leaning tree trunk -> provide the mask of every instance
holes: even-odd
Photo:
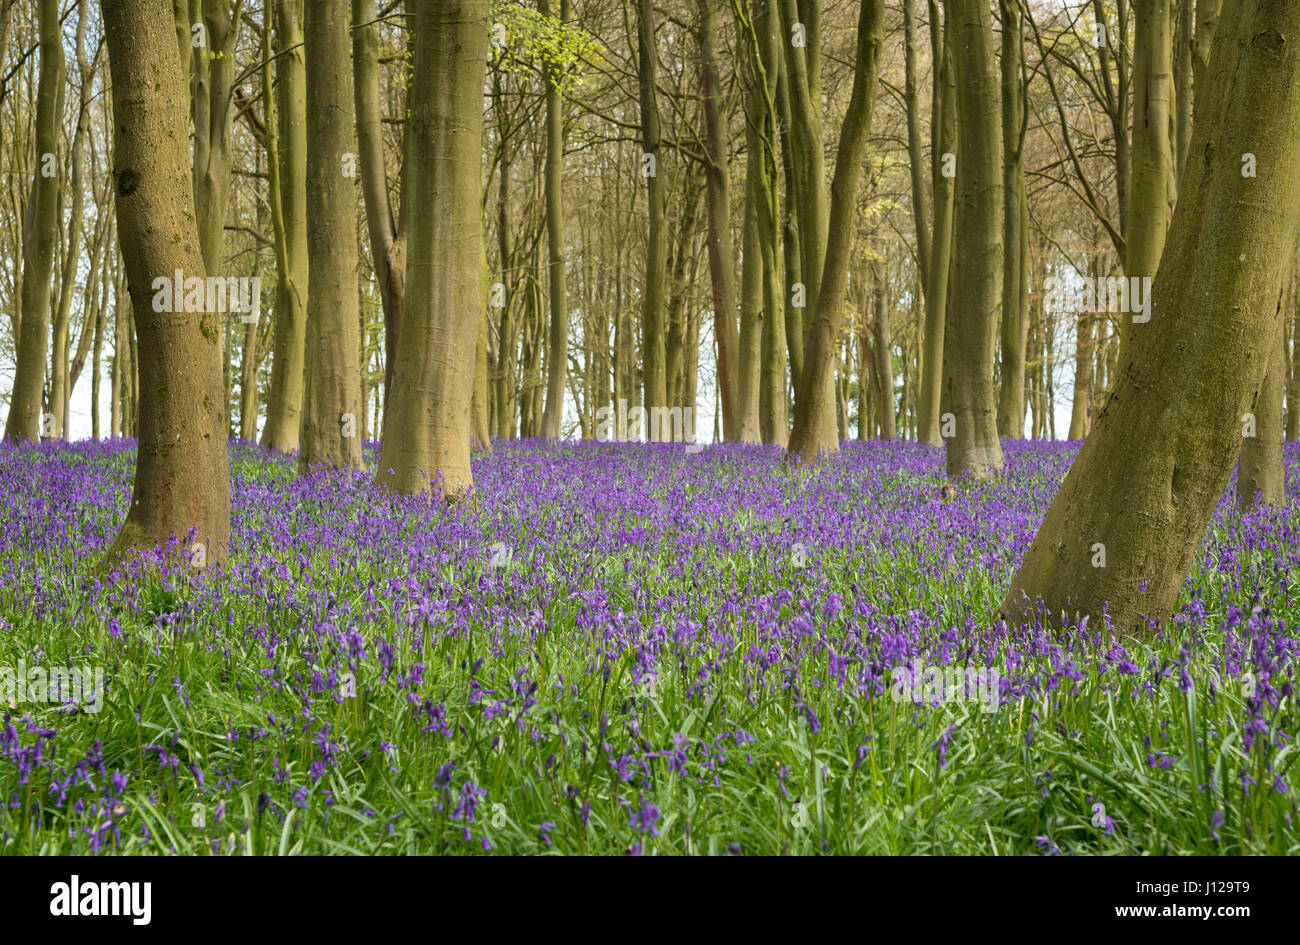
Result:
[[[815,313],[809,329],[802,376],[798,380],[794,426],[788,451],[805,465],[814,464],[820,452],[838,451],[838,440],[828,443],[825,432],[827,415],[835,426],[835,395],[832,374],[836,357],[836,342],[843,309],[857,196],[867,138],[872,121],[878,78],[883,26],[883,0],[863,0],[859,14],[853,87],[841,131],[831,195],[829,226],[824,265]]]
[[[50,319],[51,282],[58,231],[57,211],[60,183],[55,163],[61,121],[59,111],[64,73],[62,39],[57,0],[39,0],[40,63],[35,120],[36,173],[32,185],[23,239],[23,274],[21,288],[21,317],[16,335],[16,369],[4,437],[6,441],[38,441],[42,433],[41,417]]]
[[[1300,99],[1293,91],[1300,78],[1300,5],[1287,0],[1246,0],[1225,7],[1197,108],[1182,191],[1153,288],[1152,322],[1144,327],[1144,342],[1123,355],[1114,389],[1049,510],[1002,607],[1009,619],[1022,620],[1027,606],[1041,599],[1049,615],[1078,611],[1100,620],[1104,607],[1120,632],[1144,632],[1150,622],[1163,622],[1173,610],[1204,528],[1224,489],[1242,445],[1241,418],[1256,401],[1278,339],[1283,289],[1300,220]],[[1246,146],[1257,157],[1257,178],[1242,177],[1241,152]]]
[[[1282,506],[1285,498],[1285,474],[1283,448],[1285,435],[1284,394],[1288,371],[1285,333],[1279,327],[1278,340],[1273,346],[1268,368],[1254,407],[1243,418],[1243,439],[1241,453],[1238,462],[1237,493],[1241,508],[1249,508],[1257,502],[1270,506]]]
[[[227,560],[230,532],[230,484],[221,373],[220,328],[217,314],[158,311],[154,303],[154,280],[171,279],[176,271],[203,278],[205,273],[195,218],[188,134],[188,105],[185,78],[179,67],[173,15],[169,0],[103,0],[102,9],[112,80],[114,130],[113,157],[117,224],[139,347],[139,444],[131,505],[125,522],[105,560],[111,563],[133,549],[152,549],[174,538],[187,544],[180,550],[196,568]]]
[[[485,309],[482,269],[484,254],[481,206],[482,99],[487,60],[489,0],[449,0],[439,4],[420,4],[413,19],[415,53],[406,157],[410,184],[410,229],[408,238],[405,306],[376,482],[400,494],[436,493],[446,499],[458,498],[471,489],[471,409],[479,328]]]
[[[274,92],[275,123],[268,122],[268,176],[276,261],[276,281],[272,364],[266,423],[261,437],[263,447],[288,453],[299,448],[305,369],[306,307],[308,285],[306,171],[307,137],[305,114],[305,65],[302,48],[302,0],[274,0],[274,41],[276,82]],[[263,79],[263,95],[270,108],[272,91],[268,75]]]
[[[951,429],[940,429],[946,440],[947,473],[953,477],[968,475],[985,480],[1001,472],[1003,457],[996,426],[992,384],[993,328],[1001,299],[1003,215],[1000,83],[994,58],[991,14],[984,0],[946,0],[946,13],[951,24],[957,83],[956,111],[960,132],[960,150],[957,165],[952,270],[952,297],[947,306],[943,356],[945,413],[951,413]]]
[[[304,400],[300,439],[299,470],[304,472],[318,466],[357,470],[363,465],[359,415],[364,408],[360,387],[360,320],[357,271],[358,255],[354,183],[344,174],[345,164],[354,153],[352,72],[350,66],[350,12],[346,3],[306,3],[304,37],[308,145],[306,164],[308,283]]]

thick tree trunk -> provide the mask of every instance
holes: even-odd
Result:
[[[828,417],[835,433],[834,362],[836,358],[836,344],[846,287],[854,217],[867,137],[872,122],[878,78],[883,28],[883,0],[863,0],[859,14],[853,87],[840,136],[833,182],[825,260],[814,318],[810,326],[803,373],[798,385],[794,426],[788,451],[806,465],[814,464],[820,452],[838,451],[839,442],[828,442],[825,432]]]
[[[820,17],[819,0],[780,0],[786,39],[784,43],[792,123],[791,146],[797,191],[794,202],[797,208],[801,259],[800,266],[805,306],[801,318],[803,326],[803,361],[798,378],[807,370],[806,361],[824,279],[828,249],[829,218],[824,154],[820,68]],[[835,409],[835,368],[833,359],[822,377],[823,388],[818,402],[829,405],[829,409],[817,409],[816,415],[820,422],[818,452],[833,453],[839,449]],[[796,24],[803,28],[805,45],[794,44],[792,31]],[[798,398],[801,382],[796,378],[796,426],[799,413]]]
[[[985,480],[1001,472],[1003,457],[996,426],[992,384],[993,328],[1001,299],[1003,219],[1001,113],[998,76],[994,59],[991,14],[983,0],[946,0],[945,7],[952,31],[957,83],[956,110],[960,133],[960,150],[957,165],[952,271],[952,298],[947,308],[943,355],[945,412],[952,414],[952,429],[946,439],[946,470],[953,478],[966,475]]]
[[[997,418],[999,435],[1008,438],[1023,439],[1025,411],[1024,385],[1028,319],[1028,279],[1029,227],[1024,148],[1027,115],[1023,43],[1024,39],[1022,0],[1000,0],[1002,40],[1001,75],[1004,216],[1003,231],[1003,273],[1001,331],[1001,380]]]
[[[302,47],[302,0],[274,0],[274,44],[276,81],[273,98],[268,75],[263,78],[263,94],[269,110],[274,101],[275,121],[267,123],[269,193],[276,254],[276,283],[271,377],[266,420],[261,442],[266,448],[286,453],[299,449],[305,370],[306,307],[308,287],[306,169],[307,151],[305,65]]]
[[[299,459],[300,472],[320,466],[354,470],[362,469],[360,363],[360,323],[357,268],[356,205],[353,181],[344,174],[346,155],[354,154],[350,11],[344,3],[306,3],[304,27],[307,139],[306,167],[308,275],[309,289],[305,338],[305,376]]]
[[[546,397],[543,418],[542,436],[549,439],[559,439],[561,432],[567,366],[568,314],[566,276],[566,252],[562,180],[564,133],[561,92],[558,84],[562,78],[546,72],[546,147],[545,184],[549,279],[549,320]],[[560,0],[560,22],[566,22],[569,16],[569,0]],[[542,15],[549,15],[549,0],[540,0],[539,8]]]
[[[1172,612],[1206,524],[1225,487],[1242,445],[1241,418],[1255,403],[1277,343],[1283,287],[1300,218],[1300,189],[1294,185],[1300,163],[1300,100],[1293,92],[1300,78],[1300,5],[1286,0],[1257,0],[1225,7],[1198,106],[1182,192],[1153,289],[1153,313],[1142,344],[1124,354],[1115,387],[1048,512],[1002,607],[1009,618],[1020,620],[1027,606],[1041,599],[1050,615],[1078,611],[1100,620],[1104,606],[1118,631],[1142,633],[1150,620],[1161,624]],[[1257,157],[1258,178],[1244,178],[1240,172],[1243,141]]]
[[[441,4],[419,4],[413,17],[415,52],[407,146],[410,217],[405,306],[376,482],[399,494],[431,494],[450,501],[471,490],[471,411],[478,337],[485,308],[482,268],[484,257],[481,199],[482,100],[487,58],[490,4],[487,0],[449,0]]]
[[[198,568],[227,560],[230,531],[229,471],[224,410],[218,399],[221,386],[218,314],[174,312],[155,305],[155,279],[170,279],[175,271],[202,278],[205,273],[195,218],[188,136],[186,86],[177,57],[173,14],[168,0],[104,0],[102,8],[111,72],[114,122],[113,163],[117,224],[139,343],[140,386],[148,394],[140,401],[139,444],[132,499],[127,518],[107,556],[109,564],[134,549],[151,549],[174,538],[183,544],[177,551]]]
[[[951,267],[955,192],[955,176],[948,171],[954,170],[945,156],[955,158],[957,147],[956,101],[956,79],[951,25],[946,22],[940,28],[937,0],[931,0],[931,45],[935,61],[932,118],[932,183],[934,195],[934,214],[930,245],[930,263],[926,282],[924,334],[922,345],[920,392],[918,400],[918,438],[924,444],[941,446],[941,413],[946,316]]]
[[[42,404],[45,381],[47,349],[50,326],[51,282],[58,231],[57,211],[60,182],[55,161],[60,130],[61,87],[64,80],[64,58],[57,0],[41,0],[38,8],[40,60],[35,121],[35,176],[31,187],[26,224],[23,233],[23,272],[21,288],[21,318],[16,323],[16,369],[4,439],[9,442],[38,441],[42,435]]]

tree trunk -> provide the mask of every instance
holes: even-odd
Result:
[[[1083,439],[1088,433],[1092,392],[1094,319],[1091,313],[1080,312],[1077,316],[1076,329],[1076,351],[1074,381],[1074,390],[1068,439],[1073,440]]]
[[[1022,0],[1000,0],[1002,39],[1001,90],[1004,161],[1003,166],[1004,217],[1003,230],[1003,275],[1001,329],[1001,381],[997,417],[999,435],[1008,438],[1023,439],[1025,414],[1024,385],[1027,335],[1029,227],[1025,167],[1024,142],[1027,125]]]
[[[872,294],[875,363],[874,374],[875,378],[877,410],[879,415],[879,437],[884,440],[893,440],[897,437],[895,395],[889,296],[887,282],[888,267],[887,262],[873,265]]]
[[[566,252],[562,182],[564,133],[560,76],[552,75],[548,68],[546,72],[546,145],[545,184],[549,279],[549,301],[548,370],[542,436],[549,439],[559,439],[561,432],[567,365],[568,315],[566,277]],[[560,0],[560,23],[569,19],[569,0]],[[549,0],[540,0],[539,9],[544,16],[549,16]]]
[[[945,411],[953,417],[951,435],[946,437],[946,464],[949,477],[968,475],[985,480],[1001,472],[1003,457],[996,426],[992,384],[994,319],[1001,300],[1003,217],[1001,122],[1001,104],[993,49],[991,13],[983,0],[946,0],[945,9],[952,31],[957,83],[956,111],[960,132],[960,150],[957,165],[952,271],[952,298],[947,311],[943,354]]]
[[[946,316],[952,252],[955,180],[945,155],[955,156],[957,148],[956,81],[951,23],[939,27],[937,0],[930,0],[931,44],[935,62],[935,87],[932,111],[932,132],[935,143],[932,154],[932,180],[934,195],[934,214],[930,245],[930,264],[926,281],[924,330],[919,402],[918,437],[923,444],[941,446],[941,413]]]
[[[113,153],[117,224],[138,337],[140,388],[148,394],[140,401],[138,454],[131,504],[125,521],[105,560],[110,564],[134,549],[151,549],[175,538],[193,566],[202,567],[227,560],[230,529],[229,469],[223,405],[218,402],[221,380],[218,315],[211,312],[172,312],[154,304],[154,281],[178,271],[201,278],[205,272],[196,228],[187,125],[187,94],[176,51],[174,20],[169,0],[103,0],[102,9],[111,72],[114,134]]]
[[[299,459],[301,473],[320,465],[358,471],[363,465],[359,415],[363,408],[360,386],[360,322],[357,267],[356,206],[353,181],[344,174],[346,161],[354,152],[352,71],[350,67],[350,11],[343,3],[307,3],[305,10],[304,33],[307,139],[306,167],[308,276],[307,324],[305,334],[305,376]]]
[[[835,429],[834,359],[845,291],[858,189],[868,133],[872,122],[878,78],[883,28],[883,0],[863,0],[859,14],[853,87],[841,131],[833,181],[825,261],[814,317],[810,326],[803,373],[798,383],[794,428],[791,434],[789,452],[807,466],[815,463],[819,453],[838,451],[838,440],[828,443],[825,432],[827,417]]]
[[[61,122],[60,107],[65,68],[57,0],[41,0],[38,8],[40,60],[35,122],[36,173],[31,187],[27,218],[23,233],[23,273],[21,287],[21,317],[16,323],[16,368],[4,439],[9,442],[38,441],[42,435],[42,409],[50,319],[51,283],[58,232],[57,210],[60,182],[55,164]]]
[[[715,41],[719,28],[718,4],[710,0],[699,0],[700,23],[699,27],[701,99],[705,118],[706,194],[708,221],[707,245],[711,279],[715,336],[718,340],[717,382],[720,388],[724,438],[730,441],[756,435],[752,428],[758,417],[738,416],[740,388],[744,382],[738,373],[739,341],[736,326],[736,295],[735,258],[731,229],[729,157],[727,143],[727,131],[722,112],[722,95]]]
[[[666,195],[661,157],[661,130],[656,88],[657,56],[653,5],[650,0],[638,0],[638,73],[643,153],[641,169],[647,180],[649,211],[648,247],[642,309],[644,392],[644,407],[648,415],[655,407],[667,407],[667,385],[664,314],[667,255]],[[652,437],[659,432],[651,430]]]
[[[1218,78],[1202,87],[1183,189],[1153,289],[1153,315],[1142,344],[1124,354],[1113,392],[1048,512],[1002,607],[1010,619],[1021,620],[1026,605],[1042,600],[1049,615],[1076,610],[1099,620],[1106,606],[1112,623],[1122,633],[1143,632],[1150,622],[1163,623],[1174,609],[1193,555],[1242,446],[1241,418],[1255,403],[1277,343],[1282,292],[1300,219],[1300,188],[1295,187],[1295,169],[1300,163],[1300,100],[1293,91],[1300,78],[1300,5],[1282,0],[1259,0],[1226,8],[1213,48],[1207,75]],[[1249,141],[1258,161],[1258,178],[1241,176],[1241,143]],[[1105,567],[1094,566],[1103,550]]]
[[[1134,0],[1136,26],[1133,73],[1134,89],[1134,114],[1132,140],[1132,174],[1125,259],[1125,273],[1130,279],[1153,278],[1159,264],[1166,238],[1168,215],[1168,191],[1173,168],[1170,140],[1172,49],[1170,0]],[[1121,357],[1126,357],[1135,332],[1145,338],[1151,325],[1134,322],[1134,312],[1121,313]]]
[[[410,220],[405,302],[390,402],[375,481],[395,492],[456,498],[471,490],[471,411],[478,337],[485,307],[482,271],[484,252],[481,207],[482,104],[488,46],[489,0],[449,0],[443,3],[418,5],[414,18],[415,63],[410,95],[407,144]]]
[[[305,65],[302,47],[302,0],[274,0],[274,42],[276,81],[273,99],[267,67],[264,71],[263,94],[268,112],[274,107],[275,121],[267,121],[269,195],[276,254],[276,282],[272,363],[266,422],[261,440],[263,447],[285,453],[299,449],[305,372],[306,310],[308,285],[306,171],[307,151]]]

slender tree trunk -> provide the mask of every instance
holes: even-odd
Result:
[[[305,64],[302,46],[302,0],[274,0],[274,45],[276,82],[273,96],[267,68],[263,70],[263,95],[269,112],[274,107],[275,121],[267,120],[267,149],[269,193],[276,257],[276,281],[271,378],[262,446],[285,453],[299,449],[305,375],[306,309],[308,288],[306,166],[307,146]]]
[[[644,406],[648,414],[654,408],[667,406],[667,385],[664,314],[667,250],[666,194],[662,166],[660,118],[656,92],[657,52],[655,37],[655,16],[651,0],[638,0],[638,70],[642,141],[644,151],[641,167],[647,181],[649,209],[648,247],[642,309],[644,390]],[[660,431],[650,431],[652,436]]]
[[[549,301],[548,370],[542,436],[549,439],[560,438],[567,365],[568,312],[566,274],[566,252],[562,179],[564,134],[561,92],[559,86],[562,77],[546,72],[546,148],[545,181],[547,236],[549,263]],[[569,19],[569,1],[560,0],[560,23]],[[539,10],[545,17],[550,15],[550,0],[539,0]]]
[[[934,446],[941,445],[941,413],[946,317],[951,264],[955,199],[955,168],[946,156],[955,161],[957,147],[956,80],[951,25],[947,22],[940,28],[937,0],[930,2],[931,20],[931,45],[935,61],[935,88],[932,112],[932,132],[934,139],[932,158],[932,182],[934,194],[934,215],[930,246],[930,264],[926,283],[924,335],[922,345],[922,366],[919,397],[918,438],[923,443]]]
[[[1279,333],[1283,289],[1300,220],[1300,188],[1295,187],[1295,169],[1300,163],[1300,100],[1293,92],[1300,78],[1300,5],[1282,0],[1257,0],[1225,8],[1210,58],[1209,75],[1233,76],[1233,82],[1208,83],[1199,97],[1183,191],[1192,198],[1179,201],[1153,289],[1153,314],[1143,344],[1124,354],[1115,387],[1048,512],[1002,607],[1010,619],[1021,620],[1026,606],[1042,600],[1049,615],[1078,611],[1100,620],[1105,606],[1113,626],[1123,633],[1144,633],[1149,622],[1163,623],[1174,608],[1196,548],[1242,446],[1242,416],[1256,403]],[[1257,158],[1258,178],[1242,178],[1239,152],[1247,140]]]
[[[57,0],[41,0],[38,8],[40,60],[35,121],[36,172],[31,188],[23,240],[23,273],[21,291],[21,318],[16,324],[16,369],[4,439],[9,442],[38,441],[42,434],[42,403],[45,380],[47,347],[50,328],[51,280],[58,234],[57,211],[60,183],[56,161],[60,123],[61,86],[64,80],[64,58]]]
[[[1024,387],[1027,335],[1029,227],[1024,148],[1027,123],[1022,0],[1000,0],[1002,40],[1001,76],[1002,126],[1004,156],[1003,169],[1004,214],[1003,247],[1004,251],[1001,326],[1001,382],[998,407],[998,430],[1001,437],[1023,439],[1025,414]]]
[[[874,311],[874,333],[876,396],[879,418],[879,435],[881,439],[891,440],[897,437],[895,392],[889,295],[887,282],[888,266],[886,262],[876,264],[873,268],[872,307]]]
[[[947,473],[954,478],[965,475],[985,480],[1001,472],[1003,457],[996,426],[992,384],[994,321],[1001,298],[1003,220],[1001,106],[993,49],[991,13],[983,0],[944,0],[952,32],[957,81],[957,120],[960,127],[960,149],[956,179],[956,208],[953,233],[952,298],[947,311],[943,357],[945,410],[953,417],[951,436],[946,437]]]
[[[1131,279],[1153,277],[1159,264],[1167,232],[1169,183],[1174,172],[1169,133],[1171,110],[1172,49],[1170,0],[1135,0],[1134,7],[1136,26],[1133,75],[1134,81],[1134,114],[1132,140],[1133,175],[1131,185],[1124,272]],[[1121,315],[1121,357],[1125,356],[1136,331],[1145,337],[1151,325],[1135,324],[1132,312]]]
[[[741,302],[741,321],[737,367],[738,392],[732,419],[734,426],[728,432],[724,413],[724,435],[730,431],[742,443],[761,443],[760,414],[760,390],[763,325],[765,318],[763,308],[765,275],[759,243],[760,239],[757,204],[761,198],[757,191],[759,182],[756,164],[759,157],[757,147],[751,139],[749,150],[745,192]]]
[[[1174,157],[1176,179],[1181,182],[1190,140],[1193,115],[1193,67],[1196,0],[1179,0],[1179,13],[1174,60],[1174,88],[1175,114]]]
[[[833,182],[825,260],[814,318],[810,328],[803,373],[799,380],[795,417],[789,451],[806,465],[814,464],[820,452],[838,451],[838,442],[828,443],[824,432],[828,413],[834,426],[835,396],[833,370],[847,277],[854,217],[867,136],[872,122],[878,78],[883,28],[883,0],[863,0],[859,14],[853,87],[841,131]]]
[[[1080,312],[1077,316],[1074,390],[1068,439],[1081,440],[1087,435],[1090,416],[1092,393],[1094,319],[1091,313]]]
[[[354,152],[350,11],[344,3],[308,3],[305,8],[304,37],[307,124],[308,132],[306,164],[308,283],[305,378],[298,468],[304,473],[320,465],[358,471],[363,465],[359,415],[363,408],[360,386],[360,322],[357,267],[356,205],[353,181],[345,175],[346,163]]]
[[[410,190],[410,228],[405,303],[385,433],[375,481],[398,493],[437,495],[449,500],[463,495],[473,487],[471,467],[471,411],[478,337],[485,308],[483,277],[484,254],[481,203],[482,101],[487,59],[490,5],[488,0],[449,0],[443,3],[417,5],[413,19],[415,51],[406,157]]]
[[[111,70],[114,138],[113,154],[117,223],[139,342],[140,385],[149,394],[140,402],[139,443],[131,506],[105,562],[112,563],[133,549],[150,549],[176,538],[192,566],[200,568],[227,560],[230,532],[229,471],[224,412],[217,399],[221,386],[218,316],[213,312],[190,313],[155,310],[154,279],[168,279],[176,270],[200,276],[205,272],[196,225],[188,141],[186,84],[176,55],[174,19],[169,0],[103,0],[102,9]]]
[[[738,374],[739,341],[736,326],[736,294],[735,257],[730,225],[730,179],[728,163],[727,129],[722,112],[722,95],[715,41],[719,28],[719,5],[713,0],[699,0],[700,23],[699,28],[701,97],[705,119],[706,195],[708,218],[708,254],[713,293],[714,329],[718,344],[717,382],[720,386],[724,437],[729,440],[757,441],[757,390],[753,391],[753,415],[738,415],[740,390],[745,381]],[[745,227],[750,226],[747,208]]]

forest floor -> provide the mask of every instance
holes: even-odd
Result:
[[[234,523],[229,567],[200,578],[160,563],[104,573],[97,568],[129,505],[135,444],[122,441],[0,450],[0,852],[210,853],[1300,853],[1294,783],[1300,608],[1300,451],[1288,446],[1288,510],[1237,513],[1230,484],[1199,549],[1178,612],[1161,635],[1121,640],[1096,621],[1062,631],[1009,630],[995,619],[1002,596],[1077,445],[1008,443],[1005,478],[944,496],[941,451],[912,444],[852,443],[812,475],[788,470],[770,448],[725,446],[688,454],[681,445],[507,443],[474,464],[478,500],[447,509],[375,494],[366,475],[296,477],[293,461],[232,443]]]

